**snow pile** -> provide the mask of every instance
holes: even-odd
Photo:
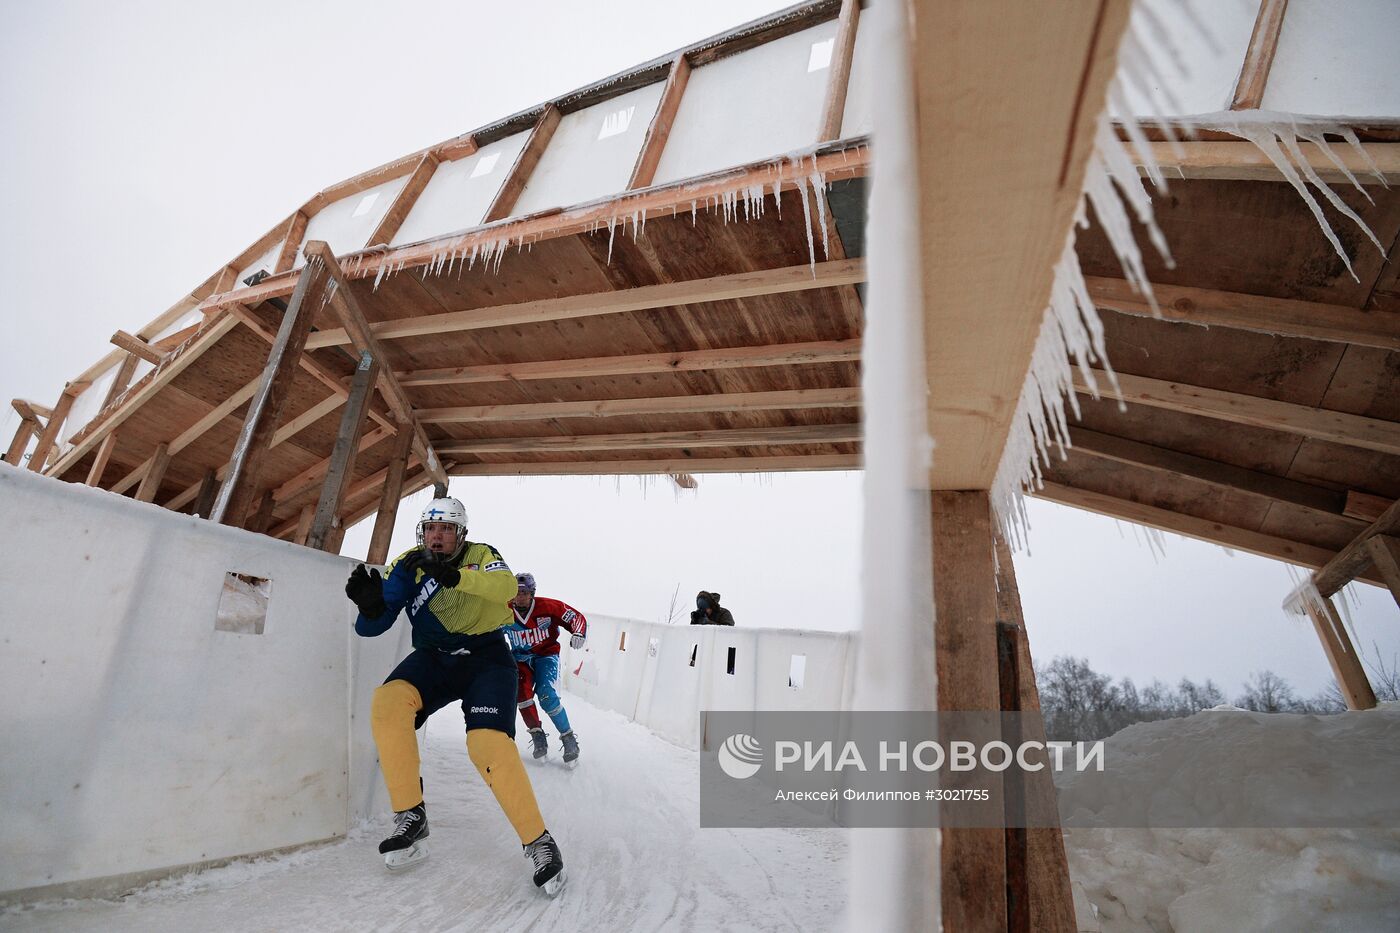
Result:
[[[1062,775],[1061,805],[1074,821],[1121,827],[1165,822],[1180,809],[1183,761],[1216,777],[1189,803],[1203,812],[1229,814],[1234,825],[1281,826],[1272,820],[1282,809],[1302,815],[1297,821],[1353,828],[1159,828],[1069,829],[1065,835],[1072,877],[1094,903],[1102,931],[1176,930],[1363,931],[1400,929],[1400,796],[1395,793],[1400,740],[1400,703],[1389,703],[1371,711],[1326,716],[1252,713],[1223,707],[1187,718],[1135,725],[1107,740],[1107,760],[1129,763],[1111,782],[1096,773]]]

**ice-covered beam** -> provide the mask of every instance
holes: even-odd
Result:
[[[1166,178],[1280,182],[1285,180],[1275,163],[1251,141],[1203,141],[1155,142],[1148,144],[1153,158]],[[1325,152],[1312,142],[1303,141],[1297,147],[1309,167],[1326,183],[1350,184],[1353,180],[1363,185],[1400,185],[1400,142],[1368,142],[1364,144],[1365,155],[1351,147],[1338,145]],[[1145,166],[1138,165],[1140,174],[1146,175]]]

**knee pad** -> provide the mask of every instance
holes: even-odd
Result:
[[[371,719],[373,723],[384,723],[404,718],[413,719],[422,708],[422,699],[416,687],[404,680],[394,680],[377,687],[372,696],[371,711]]]

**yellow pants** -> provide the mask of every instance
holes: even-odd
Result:
[[[421,696],[413,685],[403,680],[393,680],[377,688],[372,699],[371,726],[391,804],[396,812],[409,809],[423,802],[420,775],[421,764],[414,727],[415,718],[422,706]],[[524,844],[534,841],[546,830],[527,774],[515,743],[505,733],[492,729],[473,729],[466,735],[469,756]]]

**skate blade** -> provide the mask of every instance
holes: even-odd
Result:
[[[557,895],[562,888],[565,881],[565,870],[561,869],[559,873],[540,886],[540,890],[547,896],[552,898]]]
[[[412,867],[428,858],[428,851],[424,842],[419,842],[408,848],[387,853],[384,855],[386,868],[392,872],[400,872]]]

